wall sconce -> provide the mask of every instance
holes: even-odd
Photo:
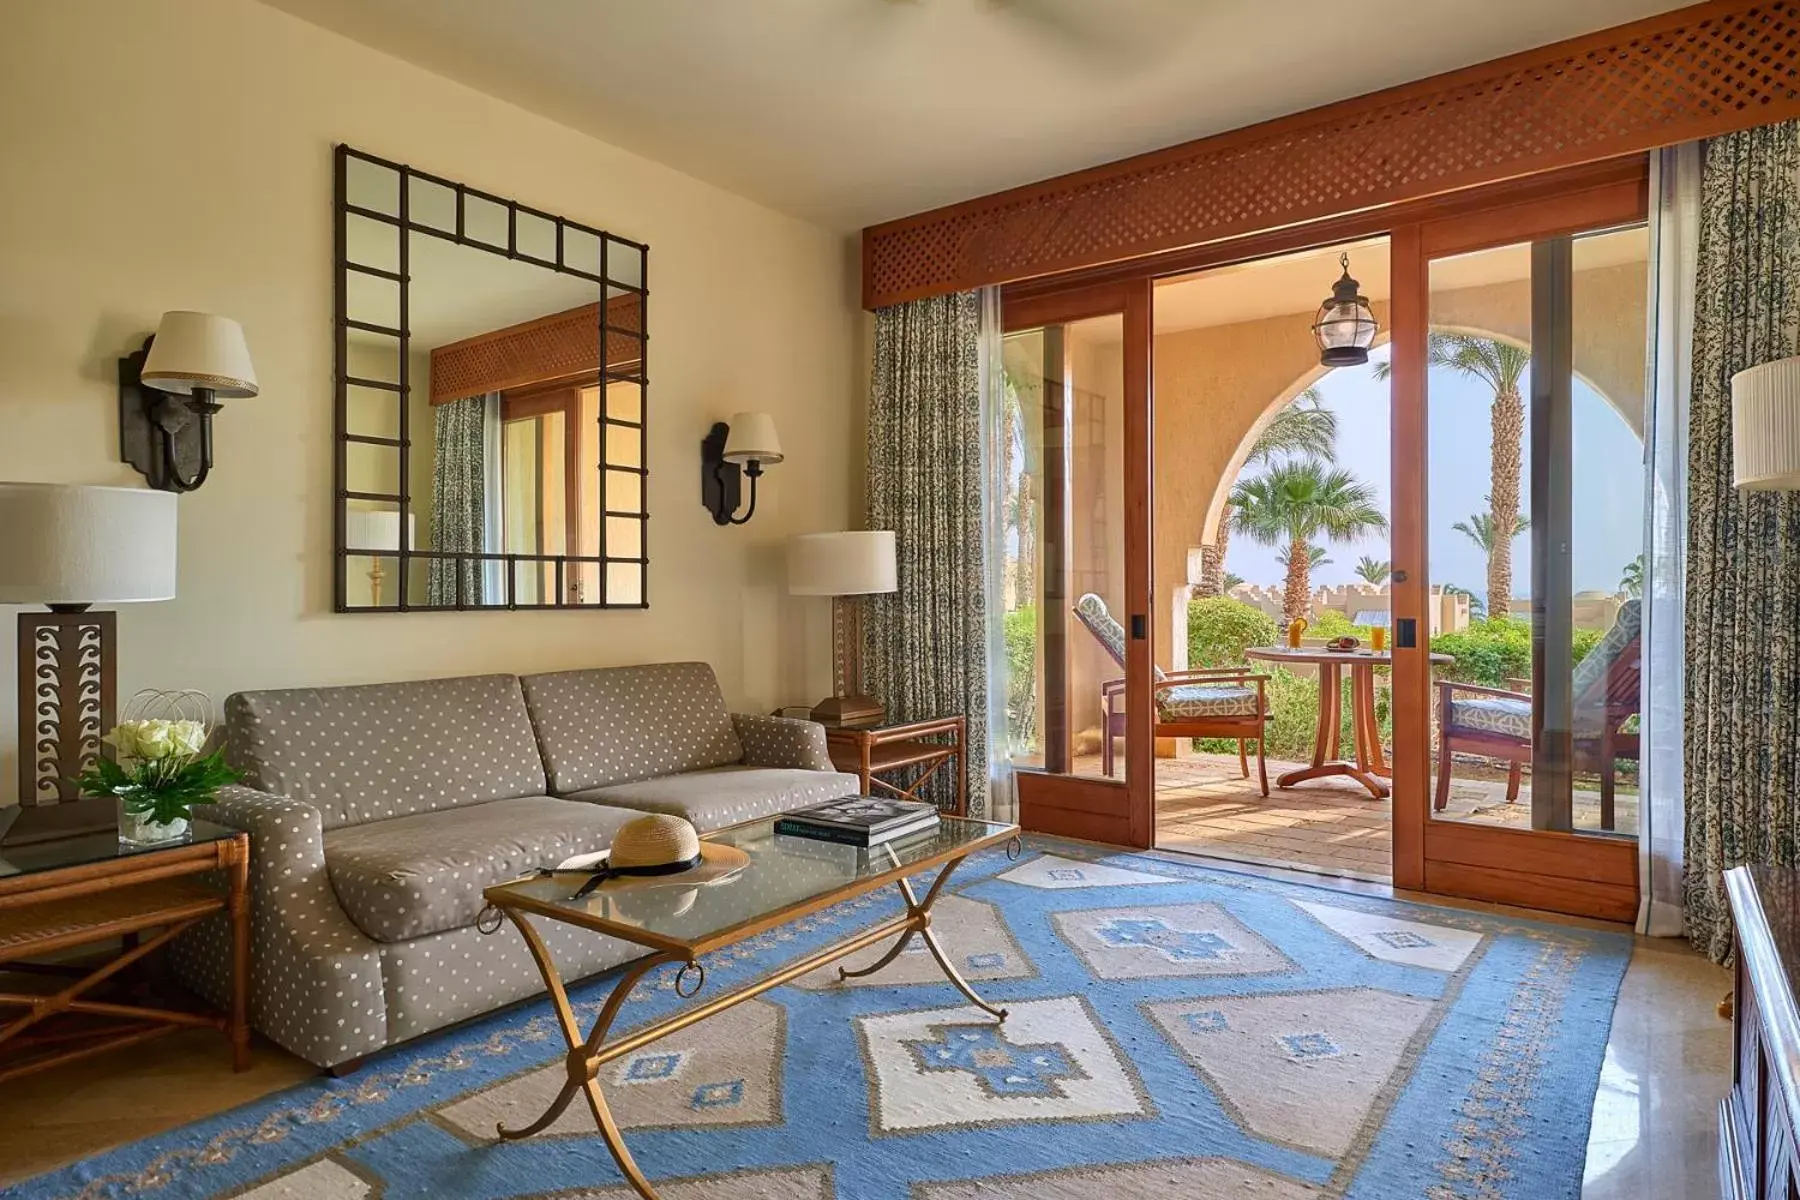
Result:
[[[757,482],[765,466],[781,462],[783,457],[772,417],[764,413],[741,412],[733,415],[730,422],[716,422],[702,443],[702,501],[718,525],[739,525],[747,523],[755,512]],[[735,514],[741,498],[743,476],[749,479],[749,505],[741,516]]]
[[[212,418],[222,407],[220,400],[256,396],[258,387],[241,326],[234,320],[206,313],[174,311],[164,313],[156,334],[146,339],[141,350],[119,360],[121,456],[159,490],[188,493],[204,484],[213,462]]]

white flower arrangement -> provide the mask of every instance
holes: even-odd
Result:
[[[222,750],[205,754],[212,730],[206,719],[211,713],[211,702],[203,693],[146,691],[137,693],[126,706],[126,717],[101,739],[118,753],[116,760],[102,757],[76,781],[85,794],[118,797],[125,815],[140,824],[173,827],[184,833],[194,805],[209,802],[220,787],[237,781],[239,774],[226,764]]]

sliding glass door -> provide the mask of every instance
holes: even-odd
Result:
[[[1611,189],[1418,228],[1397,236],[1394,333],[1396,660],[1396,883],[1425,890],[1624,920],[1635,916],[1640,620],[1643,563],[1649,268],[1641,189]]]
[[[1148,575],[1148,286],[1078,290],[1007,306],[991,470],[1003,560],[998,601],[1004,626],[1007,751],[1016,772],[1022,822],[1029,829],[1136,846],[1150,845],[1150,727],[1139,719],[1149,708]]]

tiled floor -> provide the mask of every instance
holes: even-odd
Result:
[[[1382,879],[1391,877],[1391,802],[1375,798],[1347,776],[1314,780],[1290,788],[1273,787],[1275,778],[1301,764],[1270,760],[1271,796],[1262,797],[1255,775],[1244,779],[1235,756],[1188,754],[1181,758],[1157,760],[1157,846],[1203,852],[1244,861]],[[1504,780],[1454,778],[1444,817],[1517,827],[1530,827],[1530,798],[1528,785],[1515,803],[1506,802]],[[1575,816],[1577,828],[1598,828],[1598,793],[1576,791]],[[1619,794],[1616,822],[1621,831],[1637,828],[1636,795]],[[1098,759],[1076,761],[1077,772],[1099,774]]]

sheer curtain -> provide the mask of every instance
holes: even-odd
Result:
[[[1640,765],[1640,887],[1639,932],[1654,936],[1680,936],[1683,931],[1684,788],[1684,596],[1689,398],[1699,220],[1701,145],[1693,142],[1659,152],[1652,158],[1650,239],[1652,336],[1645,434],[1646,471],[1643,663],[1640,714],[1644,758]]]
[[[1009,545],[1006,506],[1011,482],[1004,477],[1009,459],[1004,442],[1011,434],[1007,420],[999,287],[988,287],[980,292],[980,371],[983,502],[982,518],[984,542],[983,567],[986,604],[986,652],[989,705],[986,713],[989,811],[996,820],[1017,820],[1017,799],[1011,755],[1012,730],[1006,701],[1011,692],[1005,631],[1006,605],[1004,601],[1009,556],[1014,552]]]

